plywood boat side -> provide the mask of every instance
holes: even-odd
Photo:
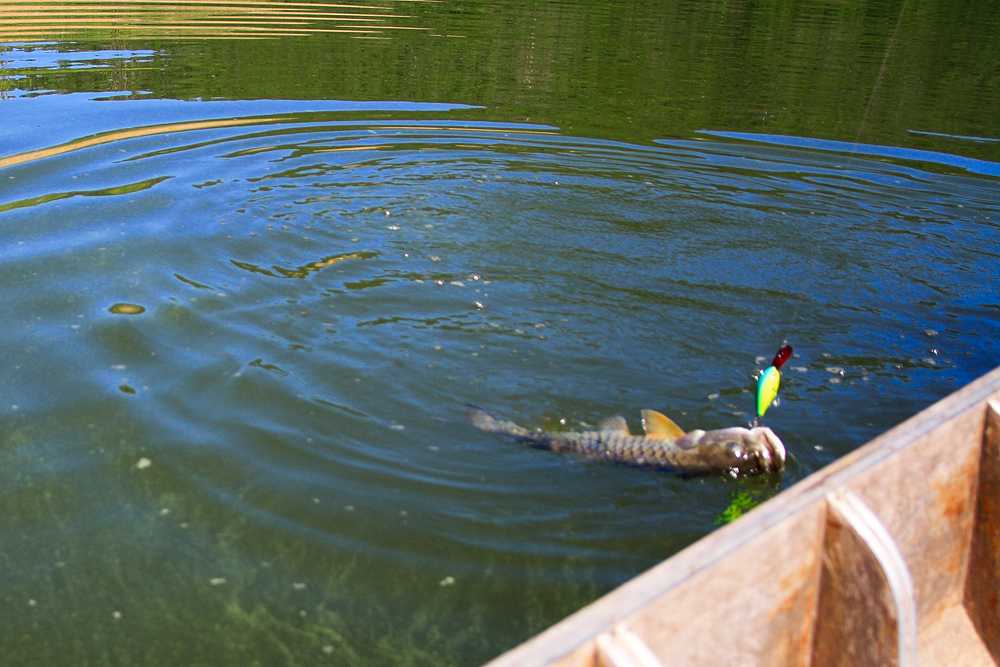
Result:
[[[554,665],[580,667],[611,665],[917,665],[979,665],[1000,665],[1000,367],[758,507],[746,517],[710,535],[491,663],[490,667],[517,665]]]

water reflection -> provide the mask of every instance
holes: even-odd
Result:
[[[172,0],[168,2],[15,2],[0,0],[0,41],[22,41],[90,39],[115,40],[187,39],[208,40],[234,40],[303,37],[319,34],[341,34],[359,37],[385,37],[394,31],[407,30],[427,31],[426,27],[406,23],[412,16],[395,11],[396,3],[367,4],[346,2],[342,3],[274,2],[238,0],[222,2],[207,0]],[[435,0],[405,0],[409,2],[431,2]]]

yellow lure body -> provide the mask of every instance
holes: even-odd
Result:
[[[762,417],[775,399],[778,393],[780,385],[780,372],[775,366],[769,366],[760,376],[757,383],[756,400],[757,416]]]

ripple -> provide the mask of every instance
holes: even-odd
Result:
[[[57,135],[0,159],[3,197],[5,308],[27,326],[2,334],[23,368],[56,368],[71,392],[94,394],[121,405],[140,440],[156,448],[154,472],[186,492],[189,501],[295,537],[385,559],[475,568],[484,554],[539,555],[541,578],[557,576],[564,559],[585,557],[611,573],[629,533],[681,521],[662,496],[692,492],[686,481],[559,457],[471,431],[460,416],[467,401],[487,405],[532,427],[663,407],[689,428],[729,426],[747,416],[754,359],[787,336],[804,355],[789,378],[776,419],[786,441],[821,445],[796,453],[801,477],[847,446],[836,437],[866,435],[877,411],[904,412],[929,399],[940,377],[960,377],[959,353],[986,360],[998,327],[991,285],[1000,215],[992,179],[930,172],[917,162],[888,163],[868,154],[835,155],[805,147],[679,138],[646,145],[575,136],[548,125],[477,120],[473,107],[386,102],[306,104],[115,102],[122,115],[84,136]],[[33,374],[19,377],[23,405],[54,409],[51,387]],[[94,318],[111,304],[115,314],[144,313],[142,318]],[[695,495],[727,495],[726,489],[708,481]],[[640,511],[621,512],[617,504],[625,492]],[[843,422],[845,412],[856,416],[832,437],[826,424]],[[905,400],[891,389],[908,384]]]

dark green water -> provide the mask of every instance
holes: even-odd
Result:
[[[490,659],[714,529],[731,500],[769,497],[999,364],[1000,322],[1000,13],[991,2],[367,2],[350,7],[298,4],[15,4],[0,0],[0,350],[0,458],[2,647],[4,665],[471,665]],[[463,405],[477,403],[532,426],[570,427],[621,412],[637,427],[639,408],[659,408],[690,429],[743,425],[752,411],[752,376],[785,338],[796,346],[778,407],[767,418],[794,456],[781,480],[691,478],[554,456],[473,431],[463,421]]]

